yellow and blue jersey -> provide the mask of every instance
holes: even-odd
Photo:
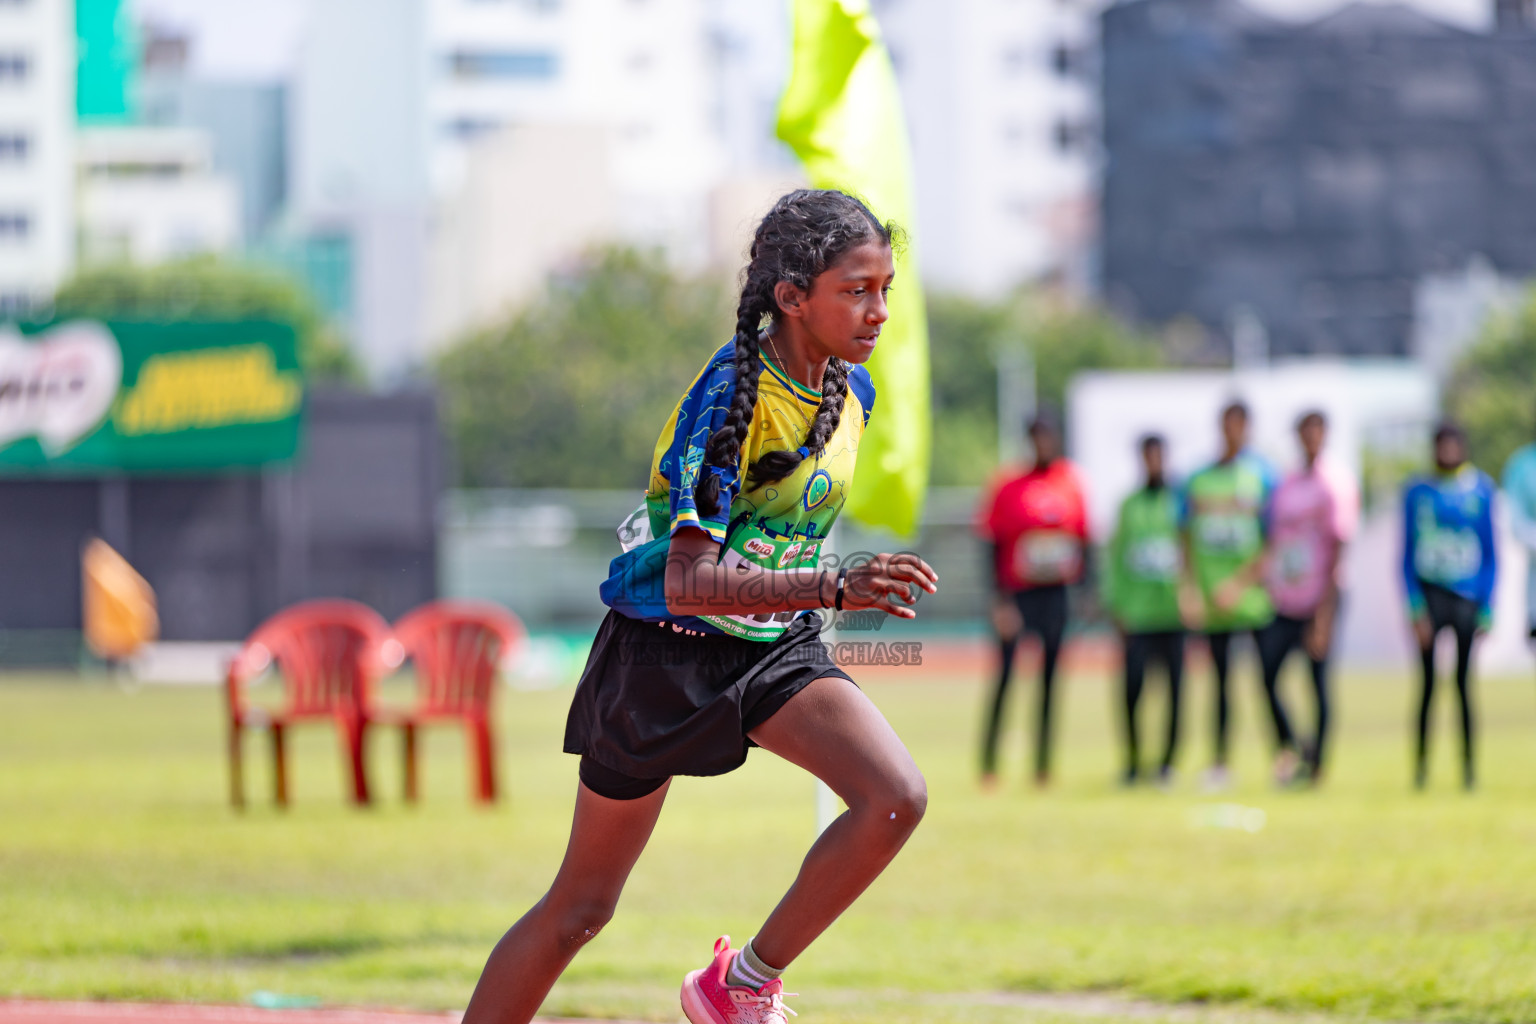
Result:
[[[775,573],[817,565],[822,545],[844,504],[853,479],[859,443],[874,403],[874,387],[866,368],[851,367],[840,424],[820,456],[806,457],[790,476],[743,490],[747,469],[762,456],[776,450],[795,450],[802,445],[821,401],[821,394],[794,381],[765,355],[751,424],[736,467],[703,466],[707,440],[724,424],[735,392],[734,339],[714,354],[676,405],[656,444],[645,505],[649,539],[614,559],[600,591],[604,603],[623,615],[647,621],[668,622],[676,628],[731,635],[757,641],[773,641],[785,630],[792,615],[675,617],[666,612],[663,574],[671,535],[680,528],[701,528],[721,544],[720,562],[729,566],[747,563]],[[720,476],[720,509],[712,515],[698,510],[693,494],[701,471]]]

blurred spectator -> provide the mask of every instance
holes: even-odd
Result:
[[[1214,761],[1206,776],[1207,789],[1224,789],[1231,783],[1228,767],[1230,720],[1229,681],[1232,639],[1239,633],[1255,634],[1273,619],[1273,607],[1261,580],[1265,542],[1265,523],[1276,476],[1266,460],[1247,449],[1249,414],[1243,402],[1231,402],[1221,412],[1222,453],[1218,461],[1193,475],[1184,488],[1183,529],[1189,573],[1193,583],[1182,596],[1187,620],[1206,634],[1215,676]],[[1276,769],[1284,774],[1287,762],[1294,766],[1293,738],[1276,690],[1267,691],[1281,760]]]
[[[1356,527],[1359,504],[1358,489],[1349,475],[1322,458],[1328,425],[1322,411],[1310,411],[1301,417],[1296,427],[1303,458],[1302,467],[1286,477],[1276,489],[1271,504],[1265,581],[1276,613],[1274,620],[1257,635],[1266,691],[1276,695],[1280,673],[1289,654],[1299,646],[1309,657],[1316,706],[1316,733],[1310,740],[1299,739],[1302,777],[1314,784],[1320,780],[1329,721],[1327,665],[1340,597],[1339,568],[1344,547]]]
[[[1404,546],[1402,567],[1410,615],[1421,653],[1422,685],[1417,734],[1415,785],[1422,789],[1427,780],[1427,732],[1435,679],[1434,652],[1436,635],[1447,626],[1455,633],[1457,649],[1456,682],[1460,700],[1464,789],[1474,786],[1474,725],[1469,676],[1473,640],[1491,625],[1491,603],[1496,575],[1496,554],[1492,518],[1494,487],[1490,478],[1467,461],[1466,437],[1458,425],[1447,422],[1438,427],[1434,440],[1435,474],[1411,481],[1404,496]]]
[[[1067,585],[1082,578],[1086,551],[1086,496],[1076,468],[1061,455],[1061,431],[1051,416],[1035,417],[1028,429],[1035,453],[1034,463],[1025,473],[999,478],[979,510],[978,532],[989,543],[996,590],[992,620],[998,638],[1001,664],[985,729],[982,752],[982,785],[995,786],[998,737],[1004,704],[1019,638],[1025,631],[1036,634],[1042,645],[1041,683],[1034,776],[1038,786],[1049,781],[1053,686],[1059,653],[1068,617]]]
[[[1139,445],[1145,471],[1144,485],[1121,503],[1113,536],[1109,542],[1104,575],[1104,601],[1123,640],[1126,761],[1123,782],[1133,786],[1140,774],[1137,712],[1149,662],[1160,661],[1168,678],[1169,705],[1165,743],[1158,771],[1159,784],[1169,784],[1179,736],[1184,643],[1178,591],[1182,568],[1178,498],[1166,482],[1164,464],[1165,443],[1161,435],[1144,435]]]

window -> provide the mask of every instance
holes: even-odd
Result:
[[[23,81],[27,78],[30,70],[30,60],[26,54],[18,52],[0,52],[0,85],[15,83]],[[0,0],[1,4],[6,0]]]
[[[467,79],[551,79],[558,74],[558,58],[556,54],[543,51],[456,51],[448,57],[448,66],[456,77]]]
[[[30,215],[25,212],[13,211],[0,211],[0,242],[20,241],[26,239],[30,235],[31,223]]]
[[[450,137],[463,141],[469,141],[495,131],[501,127],[501,122],[493,119],[466,117],[460,117],[444,123],[442,127],[443,132]]]
[[[23,133],[0,131],[0,163],[22,162],[27,159],[30,149],[30,138]]]
[[[1075,121],[1062,118],[1055,122],[1052,133],[1057,151],[1064,154],[1089,151],[1093,141],[1093,126],[1082,121]]]
[[[1064,78],[1073,78],[1085,75],[1087,70],[1087,55],[1083,48],[1063,42],[1054,45],[1051,54],[1051,65],[1057,76]]]

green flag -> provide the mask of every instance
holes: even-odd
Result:
[[[845,510],[860,521],[910,536],[917,530],[928,478],[931,437],[927,322],[914,236],[912,181],[906,129],[895,74],[867,0],[791,0],[794,20],[792,73],[779,107],[777,133],[798,155],[815,187],[841,189],[862,196],[880,217],[897,221],[909,234],[907,245],[897,256],[897,276],[889,301],[890,316],[868,366],[877,391],[875,411],[860,446],[856,482]]]

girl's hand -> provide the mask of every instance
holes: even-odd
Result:
[[[901,618],[915,618],[917,612],[909,606],[916,601],[918,588],[930,593],[937,593],[937,574],[922,558],[910,553],[882,553],[861,564],[849,567],[845,583],[843,608],[847,610],[876,609]]]

